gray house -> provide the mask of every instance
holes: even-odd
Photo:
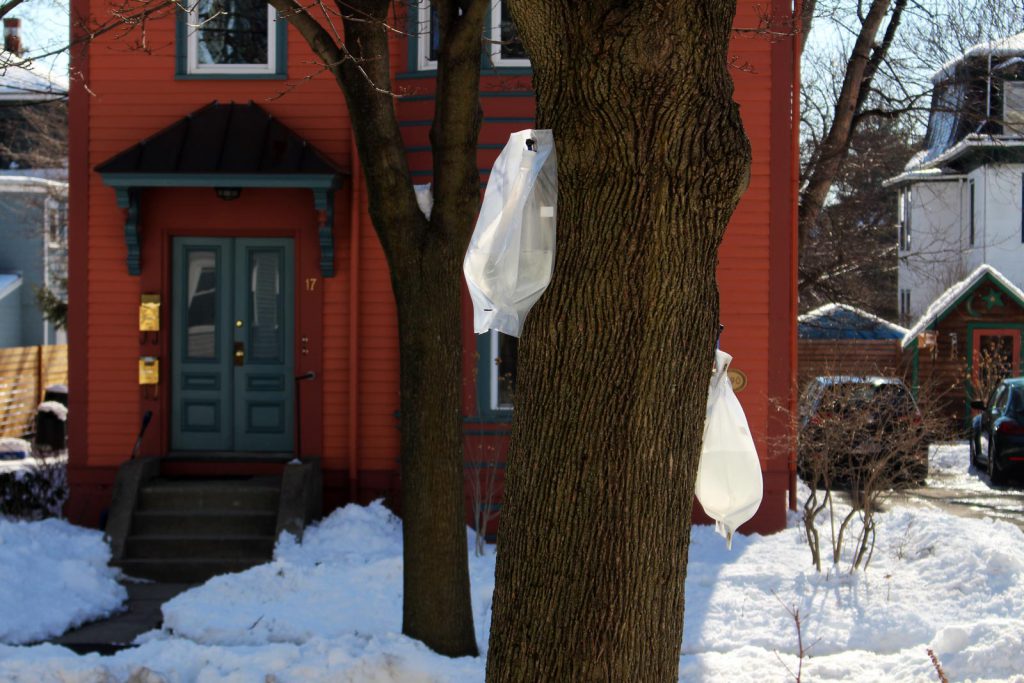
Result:
[[[67,85],[63,79],[46,72],[39,65],[23,60],[19,33],[20,20],[4,18],[4,48],[0,53],[0,216],[0,347],[45,345],[66,342],[64,334],[45,321],[36,300],[36,290],[43,286],[59,291],[66,273],[66,107]]]
[[[64,334],[45,321],[36,301],[36,289],[42,286],[54,288],[66,272],[66,182],[28,176],[0,174],[0,347],[44,345],[67,342]]]

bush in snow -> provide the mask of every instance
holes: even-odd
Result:
[[[66,457],[60,457],[49,451],[30,450],[29,457],[17,462],[17,467],[0,472],[0,515],[15,519],[36,520],[52,517],[60,517],[63,506],[68,496],[68,489],[66,467]]]
[[[833,568],[847,561],[849,571],[866,568],[870,562],[876,541],[876,514],[885,499],[895,489],[924,484],[927,473],[928,443],[948,438],[948,423],[941,411],[943,391],[931,386],[920,387],[916,403],[906,387],[898,383],[879,383],[844,380],[831,383],[806,415],[794,417],[799,476],[808,484],[802,516],[806,539],[817,571],[822,572],[822,554],[826,552]],[[846,503],[837,504],[836,493],[847,493]]]

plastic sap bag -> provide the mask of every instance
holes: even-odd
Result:
[[[489,178],[478,220],[464,262],[464,271],[474,308],[474,327],[477,334],[493,329],[518,338],[527,314],[548,286],[553,271],[555,248],[555,219],[557,195],[556,160],[553,137],[551,130],[527,130],[513,133],[494,165]]]
[[[733,357],[717,349],[715,355],[715,373],[711,380],[705,425],[703,446],[696,479],[695,494],[707,514],[716,521],[716,531],[726,538],[727,547],[731,548],[732,535],[736,528],[753,517],[761,502],[763,491],[761,469],[755,446],[745,416],[728,377],[728,367]]]

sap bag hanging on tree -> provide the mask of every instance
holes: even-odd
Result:
[[[763,486],[759,458],[743,410],[733,390],[727,373],[732,357],[723,351],[715,350],[715,371],[710,384],[703,443],[695,486],[695,494],[707,514],[716,521],[716,531],[726,538],[727,547],[731,548],[732,532],[755,514],[762,500]]]
[[[552,132],[548,130],[527,130],[513,133],[492,168],[478,219],[464,262],[464,272],[474,308],[474,328],[477,335],[493,329],[518,338],[527,314],[548,286],[553,270],[555,247],[555,224],[557,193],[556,158]]]

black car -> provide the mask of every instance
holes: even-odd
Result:
[[[970,445],[970,461],[973,466],[987,471],[993,484],[1003,484],[1011,474],[1024,474],[1024,376],[1002,380],[993,391],[986,402],[977,400],[971,401],[971,407],[980,410],[980,414],[973,418]]]
[[[862,488],[867,485],[884,487],[923,484],[928,472],[927,441],[920,411],[910,391],[901,379],[894,377],[825,376],[813,379],[803,394],[799,427],[798,474],[806,481],[821,484],[826,480],[838,486]]]

